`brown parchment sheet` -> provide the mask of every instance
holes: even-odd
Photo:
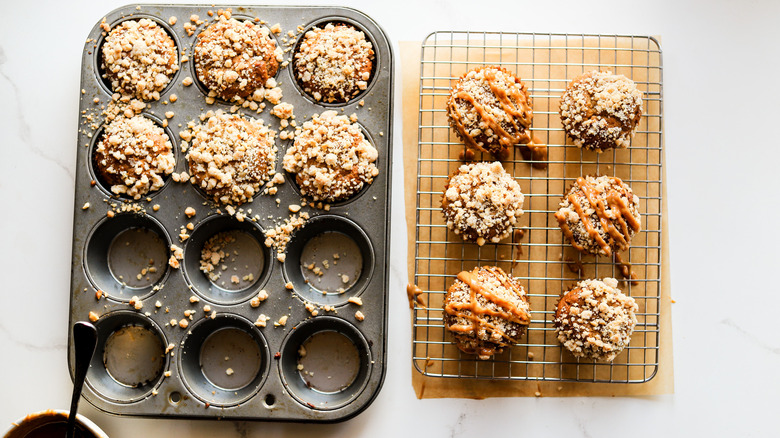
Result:
[[[654,39],[552,35],[529,38],[480,34],[476,37],[449,34],[427,39],[425,52],[421,53],[421,42],[401,42],[404,179],[408,242],[409,283],[419,285],[425,305],[415,304],[410,312],[413,325],[412,383],[418,398],[479,398],[510,396],[637,396],[673,393],[673,371],[667,225],[662,144],[661,66],[660,49]],[[525,195],[524,213],[516,227],[523,230],[497,244],[478,245],[463,242],[456,234],[447,231],[440,209],[441,192],[447,178],[461,163],[462,144],[447,126],[445,102],[453,81],[473,67],[498,64],[516,73],[529,86],[534,108],[533,133],[548,146],[549,164],[543,169],[531,166],[518,151],[502,164],[518,180]],[[623,254],[640,280],[636,285],[621,280],[621,288],[635,298],[640,306],[638,324],[629,347],[610,365],[577,360],[558,345],[551,321],[559,294],[582,278],[622,277],[613,260],[580,254],[564,242],[552,212],[556,211],[562,195],[579,175],[608,174],[627,180],[642,202],[643,231],[634,238],[631,249]],[[485,362],[459,352],[443,325],[441,308],[445,292],[459,271],[491,263],[519,278],[530,296],[533,321],[521,343]],[[645,94],[645,113],[629,150],[611,151],[601,154],[580,150],[565,138],[557,112],[559,97],[568,82],[580,73],[596,69],[608,69],[632,78]]]

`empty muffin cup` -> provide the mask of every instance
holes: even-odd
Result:
[[[194,325],[182,344],[180,362],[181,374],[188,389],[199,399],[212,405],[229,406],[238,404],[254,396],[260,388],[268,375],[269,357],[267,342],[257,328],[249,321],[242,317],[231,314],[221,314],[213,319],[209,318],[202,319]]]
[[[98,332],[97,346],[87,376],[86,383],[100,396],[117,403],[131,403],[149,396],[162,380],[168,364],[165,336],[154,321],[137,313],[129,311],[116,311],[102,317],[96,324]]]
[[[322,410],[332,410],[344,406],[359,396],[365,388],[372,370],[372,357],[369,345],[363,335],[351,324],[340,318],[329,316],[323,316],[302,323],[289,334],[283,345],[279,365],[281,375],[286,388],[297,401],[313,409]]]
[[[267,279],[272,261],[269,249],[263,245],[265,238],[262,230],[256,225],[249,221],[240,222],[231,216],[223,215],[215,215],[208,218],[195,228],[185,247],[184,262],[184,271],[187,280],[198,294],[210,301],[221,304],[236,304],[254,297]]]
[[[109,297],[117,300],[128,301],[134,297],[142,299],[152,294],[156,286],[162,282],[167,274],[169,251],[169,241],[161,224],[149,215],[126,213],[103,219],[88,236],[84,261],[87,274],[96,287]]]
[[[287,246],[286,262],[283,267],[286,279],[293,284],[293,290],[304,300],[324,305],[338,305],[346,303],[349,298],[360,294],[369,282],[374,268],[374,254],[372,246],[367,236],[357,224],[343,217],[328,215],[321,215],[311,218],[304,227],[296,232]]]

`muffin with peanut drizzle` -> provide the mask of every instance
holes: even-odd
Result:
[[[262,95],[255,96],[256,91],[262,94],[263,86],[276,75],[284,53],[270,36],[270,31],[267,27],[248,21],[240,21],[230,17],[229,11],[224,11],[217,20],[198,35],[193,51],[195,70],[198,78],[210,91],[209,95],[228,101],[238,101],[249,98],[262,101]]]
[[[612,148],[626,148],[634,134],[642,114],[642,93],[636,87],[634,82],[622,75],[615,75],[610,72],[591,71],[575,78],[569,85],[561,98],[559,111],[564,129],[578,147],[599,152]]]
[[[639,197],[634,194],[629,186],[619,178],[603,175],[579,177],[562,200],[555,216],[566,240],[579,251],[596,255],[611,256],[618,251],[628,249],[631,239],[641,228]]]
[[[294,64],[295,76],[304,91],[318,101],[344,103],[367,88],[372,72],[375,53],[371,42],[367,41],[364,33],[347,24],[339,23],[329,23],[322,28],[316,27],[306,32],[294,55]]]
[[[467,241],[474,242],[481,246],[488,242],[496,243],[508,236],[518,219],[523,213],[524,196],[519,185],[512,176],[507,173],[500,162],[478,162],[461,165],[446,183],[442,200],[442,210],[448,228]]]
[[[530,134],[530,128],[533,116],[531,102],[526,85],[518,78],[504,68],[493,66],[475,68],[462,76],[452,89],[447,102],[447,110],[449,123],[466,146],[474,151],[487,152],[499,160],[507,159],[515,145],[522,144],[531,149],[534,159],[543,159],[546,155],[546,146],[535,144]]]
[[[162,128],[146,117],[139,115],[128,118],[124,114],[120,114],[104,127],[101,141],[97,143],[93,158],[96,172],[101,182],[109,186],[112,193],[129,197],[136,200],[152,191],[158,190],[163,187],[165,177],[174,171],[175,161],[172,144],[168,136]]]
[[[160,94],[170,81],[173,76],[179,69],[177,50],[173,39],[156,23],[149,19],[143,18],[139,20],[127,20],[112,28],[101,47],[101,68],[106,79],[110,82],[112,91],[144,100],[159,100]]]
[[[502,352],[504,348],[518,342],[519,338],[523,335],[530,322],[530,310],[528,298],[524,289],[517,280],[504,272],[501,268],[493,266],[485,266],[469,271],[462,271],[447,292],[444,302],[444,321],[446,329],[455,337],[457,347],[465,353],[477,355],[479,359],[486,360],[498,353]]]
[[[351,122],[349,118],[334,111],[325,111],[320,115],[316,115],[310,120],[305,122],[295,137],[293,145],[287,150],[283,160],[283,169],[293,174],[302,194],[316,201],[335,202],[349,199],[360,191],[366,184],[370,184],[379,173],[375,163],[378,157],[378,152],[365,137],[359,125]]]
[[[618,282],[613,278],[605,278],[601,280],[582,280],[576,286],[562,294],[557,305],[554,320],[556,335],[561,344],[576,357],[590,359],[602,362],[612,361],[628,345],[637,321],[636,314],[638,306],[634,299],[624,294],[617,288]]]
[[[217,204],[237,206],[250,201],[258,192],[262,183],[269,180],[275,167],[277,150],[274,140],[274,133],[260,120],[227,113],[220,110],[206,119],[205,123],[193,126],[185,135],[190,142],[188,156],[189,168],[193,184],[200,189]]]

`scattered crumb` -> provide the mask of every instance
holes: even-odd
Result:
[[[188,218],[192,218],[196,214],[196,210],[193,207],[189,206],[185,209],[184,213]]]
[[[365,318],[364,314],[360,311],[359,310],[355,312],[355,318],[359,321],[363,321]]]
[[[93,311],[90,311],[88,315],[88,318],[90,322],[95,322],[99,319],[99,315]]]

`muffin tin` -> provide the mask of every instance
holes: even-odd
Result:
[[[293,76],[292,61],[275,76],[286,102],[293,105],[297,125],[329,109],[348,116],[354,113],[369,142],[378,150],[379,175],[356,196],[321,209],[302,197],[293,177],[282,170],[282,156],[293,140],[275,139],[278,150],[275,170],[286,176],[275,195],[258,195],[235,211],[215,205],[189,182],[167,177],[163,188],[136,201],[112,194],[96,175],[91,155],[100,139],[105,110],[113,95],[100,73],[100,46],[106,34],[100,22],[90,32],[83,52],[74,216],[70,324],[92,318],[98,330],[98,344],[82,395],[97,408],[114,414],[139,416],[330,422],[348,419],[365,409],[375,399],[385,376],[388,267],[393,60],[390,45],[378,24],[358,10],[336,7],[233,6],[232,16],[272,28],[277,22],[283,31],[271,36],[285,51],[284,60],[291,60],[297,43],[308,28],[330,22],[347,23],[363,31],[375,48],[374,70],[366,90],[344,104],[318,103],[302,91]],[[113,27],[125,20],[150,18],[168,32],[177,46],[180,67],[157,101],[147,101],[142,114],[164,128],[174,147],[177,173],[189,171],[179,132],[209,110],[231,111],[231,104],[219,101],[207,105],[204,89],[198,82],[191,56],[197,36],[227,5],[127,5],[106,15],[103,26]],[[279,261],[275,250],[265,246],[265,233],[293,215],[287,206],[303,204],[302,210],[311,217],[291,235],[284,262]],[[226,261],[219,263],[220,278],[212,279],[199,270],[202,249],[212,236],[229,235]],[[268,103],[264,111],[238,110],[246,116],[261,119],[277,133],[282,130]],[[173,245],[181,249],[178,269],[167,262],[177,252]],[[73,370],[73,344],[69,338],[69,368]],[[268,317],[265,328],[255,325],[261,314]],[[310,264],[318,266],[323,275],[315,275]],[[184,23],[197,28],[189,36]],[[184,213],[189,206],[196,211],[192,217]],[[183,85],[188,76],[194,84]]]

